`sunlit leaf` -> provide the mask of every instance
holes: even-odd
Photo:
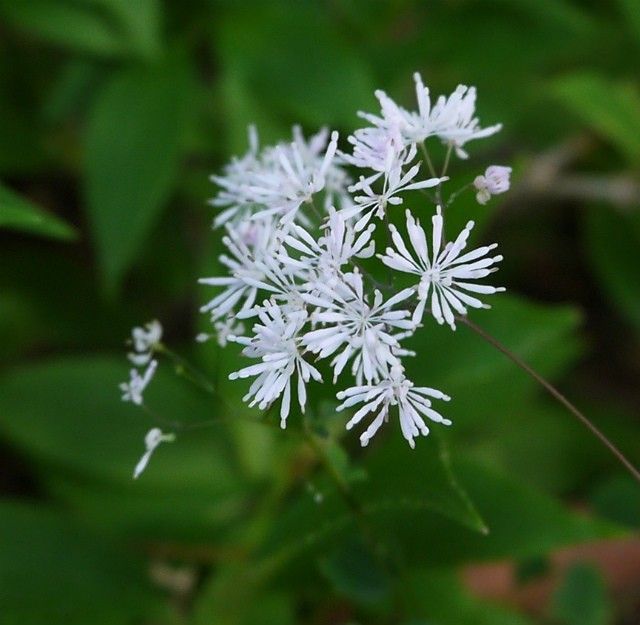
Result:
[[[54,215],[45,211],[28,200],[22,197],[5,187],[0,186],[0,227],[63,240],[73,240],[77,235],[76,230]]]

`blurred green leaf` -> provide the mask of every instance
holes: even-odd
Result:
[[[264,586],[265,578],[263,570],[250,563],[241,563],[222,567],[207,580],[194,607],[191,625],[262,625],[293,625],[297,623],[292,598],[282,592],[265,590]]]
[[[589,256],[595,275],[603,291],[612,299],[622,314],[640,330],[640,268],[637,262],[640,239],[640,216],[636,215],[623,216],[614,212],[607,207],[599,205],[589,208],[585,222],[585,234]]]
[[[157,419],[121,401],[117,383],[129,378],[125,360],[95,357],[58,360],[15,370],[3,377],[0,401],[0,430],[4,436],[31,458],[42,473],[41,478],[61,497],[69,501],[98,524],[115,529],[133,531],[145,537],[210,534],[241,512],[247,491],[243,490],[234,459],[228,450],[228,437],[222,425],[211,423],[210,427],[190,430],[187,424],[210,422],[221,414],[213,399],[196,394],[172,373],[168,364],[162,363],[146,397],[152,414],[160,413]],[[136,482],[131,478],[133,467],[144,450],[144,433],[154,425],[171,432],[171,425],[164,424],[163,419],[184,422],[186,429],[175,428],[177,439],[175,443],[162,445],[155,453],[145,473]],[[118,507],[105,504],[115,499],[119,501]]]
[[[620,535],[624,532],[616,525],[570,512],[557,501],[519,480],[475,460],[462,460],[455,463],[455,473],[477,506],[488,528],[487,532],[481,533],[464,526],[438,511],[438,502],[416,496],[406,496],[404,481],[394,480],[395,494],[378,489],[375,498],[360,497],[367,520],[378,540],[407,564],[434,567],[492,560],[507,557],[527,558],[544,555],[554,548],[600,538]],[[294,559],[304,554],[306,560],[314,553],[322,552],[356,533],[358,525],[352,514],[329,487],[325,485],[325,496],[321,504],[297,500],[281,516],[264,548],[266,553]],[[445,487],[439,486],[430,462],[415,474],[432,490]],[[369,487],[371,493],[376,492],[375,483]],[[300,569],[294,566],[295,575],[300,576]],[[407,474],[404,479],[410,480],[414,477]],[[394,465],[386,464],[391,471]]]
[[[133,53],[145,57],[150,57],[158,53],[160,46],[160,5],[158,0],[137,0],[133,2],[126,0],[32,0],[26,1],[0,0],[0,16],[16,28],[43,40],[74,50],[110,57]]]
[[[151,590],[143,560],[101,534],[92,531],[74,521],[70,516],[44,506],[0,500],[0,602],[3,625],[124,625],[150,618],[159,623],[167,622],[162,616],[164,608],[158,594]]]
[[[326,12],[314,3],[275,3],[255,4],[250,12],[239,6],[231,9],[219,24],[217,43],[222,57],[244,76],[243,83],[251,89],[251,96],[258,99],[263,109],[268,107],[281,112],[289,119],[308,124],[315,128],[326,125],[339,125],[351,127],[357,122],[356,111],[373,103],[374,83],[370,67],[365,62],[356,45],[344,36],[340,36]],[[256,120],[246,119],[243,125]]]
[[[640,46],[640,12],[638,9],[638,5],[636,0],[616,0],[619,7],[619,11],[623,19],[622,22],[629,30],[634,37],[638,46]]]
[[[98,96],[89,123],[86,139],[86,194],[90,220],[105,285],[111,291],[117,286],[127,268],[135,258],[171,193],[179,168],[182,140],[187,128],[195,88],[189,66],[183,56],[175,55],[154,66],[132,66],[117,73]]]
[[[613,611],[604,581],[599,570],[592,565],[588,564],[577,563],[569,568],[563,581],[553,596],[552,614],[556,622],[563,625],[611,625],[613,621]]]
[[[77,231],[54,215],[45,211],[28,200],[20,196],[9,189],[0,185],[0,227],[63,240],[71,240],[77,237]]]
[[[613,475],[602,480],[596,485],[591,494],[590,499],[594,509],[602,517],[635,529],[640,528],[640,490],[636,481],[626,475]]]
[[[592,129],[608,140],[631,160],[637,163],[640,159],[640,92],[636,85],[614,83],[596,74],[574,74],[558,80],[552,86],[552,93],[567,107]]]
[[[370,549],[360,540],[347,542],[320,560],[320,569],[323,575],[329,580],[336,591],[361,605],[380,608],[384,603],[388,605],[391,597],[391,581],[385,573],[380,564],[373,556]]]
[[[418,384],[437,388],[452,396],[452,401],[441,407],[445,415],[453,421],[453,425],[446,433],[457,439],[487,437],[491,439],[503,432],[504,422],[512,411],[522,411],[525,398],[533,397],[542,392],[536,382],[510,360],[473,331],[462,324],[454,334],[449,328],[430,323],[421,328],[407,344],[419,354],[437,354],[437,358],[422,358],[406,359],[408,375]],[[546,377],[552,379],[567,370],[580,352],[580,342],[575,332],[580,322],[580,314],[572,307],[543,305],[511,295],[498,295],[491,300],[491,312],[472,311],[470,315],[471,319]]]

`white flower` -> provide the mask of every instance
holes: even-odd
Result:
[[[329,216],[324,225],[324,234],[316,240],[309,232],[300,226],[293,224],[284,240],[285,244],[299,254],[299,258],[293,258],[283,249],[279,257],[283,264],[291,267],[300,277],[309,279],[311,271],[317,271],[317,279],[325,281],[331,281],[343,265],[347,264],[354,256],[360,259],[372,257],[375,251],[375,244],[372,239],[373,225],[357,235],[353,228],[340,212],[331,207],[329,211]]]
[[[265,258],[271,257],[280,245],[279,233],[270,219],[261,219],[237,225],[226,223],[227,235],[222,240],[231,255],[222,254],[219,258],[220,262],[228,268],[230,275],[219,277],[201,278],[198,283],[213,286],[221,286],[226,288],[206,304],[201,307],[199,311],[209,313],[213,323],[230,314],[238,305],[240,311],[250,310],[254,305],[261,282],[265,278],[264,269],[260,262]]]
[[[454,311],[461,315],[468,314],[465,305],[475,308],[488,308],[490,307],[468,293],[492,294],[505,290],[501,287],[494,287],[473,282],[483,278],[497,270],[496,263],[502,260],[502,256],[489,257],[486,255],[498,246],[494,244],[481,247],[461,255],[467,244],[467,240],[474,225],[474,221],[469,221],[456,240],[442,247],[443,220],[439,207],[437,213],[432,218],[433,227],[432,248],[430,256],[425,232],[407,209],[406,214],[406,226],[409,239],[415,255],[410,252],[398,231],[392,224],[390,228],[395,249],[388,247],[385,254],[379,256],[383,263],[394,270],[414,274],[420,277],[418,292],[419,303],[414,313],[413,319],[417,324],[422,318],[427,301],[431,296],[431,312],[440,325],[446,321],[455,330]]]
[[[135,366],[144,366],[150,361],[154,350],[161,340],[163,332],[162,326],[157,320],[153,320],[142,327],[134,327],[132,331],[132,335],[129,343],[133,345],[134,351],[128,354],[129,359]]]
[[[171,433],[165,434],[158,428],[154,428],[149,430],[145,437],[145,444],[146,450],[135,467],[132,478],[137,479],[145,469],[148,464],[151,456],[157,447],[163,442],[173,442],[175,439],[175,435]]]
[[[447,177],[439,178],[432,178],[413,182],[420,169],[420,163],[411,166],[405,173],[404,169],[415,157],[416,149],[414,144],[407,153],[403,155],[402,159],[391,162],[385,172],[379,172],[367,178],[362,177],[353,185],[349,187],[349,192],[362,192],[366,195],[355,196],[353,206],[344,209],[342,213],[346,219],[358,216],[359,218],[354,227],[356,232],[364,228],[373,215],[383,220],[388,205],[397,206],[403,204],[403,198],[399,194],[409,191],[434,187],[449,179]],[[371,186],[382,178],[382,191],[378,192]]]
[[[241,216],[245,212],[250,211],[254,201],[247,187],[247,182],[261,167],[258,159],[259,141],[256,127],[252,125],[248,127],[249,151],[242,158],[233,158],[229,164],[225,166],[223,175],[211,175],[210,180],[218,185],[221,189],[215,198],[209,202],[212,206],[225,209],[214,219],[214,227],[218,227]]]
[[[426,387],[415,387],[413,383],[406,378],[401,366],[394,366],[388,377],[375,384],[352,387],[337,393],[337,398],[344,402],[336,409],[340,411],[358,404],[363,404],[347,424],[345,428],[350,429],[371,413],[376,413],[373,420],[360,438],[361,444],[365,447],[384,422],[388,421],[390,406],[397,406],[402,434],[412,448],[415,447],[414,437],[430,434],[423,417],[427,417],[431,421],[445,425],[450,425],[451,421],[442,417],[439,413],[432,409],[430,398],[449,401],[450,397],[437,390]]]
[[[309,163],[308,154],[306,160],[304,148],[298,140],[287,146],[277,146],[270,155],[268,167],[253,176],[247,190],[253,201],[265,207],[254,214],[258,217],[272,215],[280,217],[284,222],[293,221],[297,216],[298,210],[303,203],[310,203],[314,195],[324,189],[327,175],[337,149],[338,133],[334,131],[321,162],[315,160]]]
[[[220,188],[218,195],[209,203],[224,210],[214,219],[214,228],[229,222],[236,225],[251,217],[274,216],[277,220],[284,219],[287,223],[295,219],[304,223],[308,216],[299,210],[301,205],[312,201],[314,194],[324,190],[326,207],[335,202],[343,203],[346,198],[346,188],[350,180],[334,157],[336,152],[338,135],[334,131],[329,141],[329,134],[326,128],[306,140],[298,126],[293,128],[293,142],[280,144],[259,149],[257,134],[254,127],[249,128],[250,150],[242,157],[233,159],[224,169],[222,175],[210,177]]]
[[[143,401],[143,394],[154,375],[158,364],[156,360],[151,360],[146,369],[142,375],[135,369],[130,369],[130,379],[128,383],[122,383],[118,386],[122,392],[122,400],[126,402],[131,402],[137,405],[142,405]]]
[[[437,136],[443,142],[454,147],[459,157],[467,158],[467,154],[462,148],[469,141],[490,136],[500,130],[502,126],[498,124],[482,129],[475,114],[476,88],[459,85],[449,97],[440,96],[432,107],[429,90],[423,83],[419,73],[415,73],[414,77],[418,107],[418,111],[409,111],[399,106],[382,91],[377,91],[376,95],[381,105],[382,112],[380,117],[369,114],[361,114],[367,121],[388,132],[398,129],[406,143],[420,143],[432,136]]]
[[[397,127],[393,128],[366,127],[355,131],[347,140],[353,147],[353,154],[344,153],[340,154],[344,161],[358,168],[371,169],[378,172],[388,171],[393,163],[405,159],[401,157],[405,149],[405,143]]]
[[[280,415],[282,428],[286,427],[286,420],[290,411],[291,387],[291,379],[295,372],[297,376],[297,395],[300,408],[304,412],[306,401],[306,384],[312,378],[317,381],[322,381],[320,373],[310,364],[303,359],[300,347],[299,333],[307,320],[306,311],[288,313],[272,302],[266,300],[257,313],[260,322],[253,326],[254,337],[241,337],[229,336],[228,340],[244,345],[243,354],[248,357],[260,359],[260,363],[251,365],[231,374],[229,379],[256,377],[243,401],[251,399],[250,406],[258,405],[262,411],[282,395]]]
[[[476,198],[480,204],[486,204],[492,195],[496,195],[507,192],[510,187],[510,176],[512,168],[504,166],[493,165],[488,167],[484,174],[476,177],[473,184],[477,191]]]
[[[220,347],[225,347],[227,344],[230,336],[236,336],[242,334],[245,328],[243,323],[235,320],[231,316],[228,319],[214,323],[214,328],[216,331],[216,336],[217,342]]]
[[[343,281],[329,286],[319,281],[315,292],[302,295],[306,302],[317,307],[312,316],[312,321],[325,326],[308,332],[302,337],[302,343],[320,359],[329,357],[337,353],[331,362],[334,372],[334,382],[352,358],[352,372],[359,384],[364,380],[370,383],[385,377],[390,367],[399,363],[395,350],[400,347],[399,341],[405,334],[392,334],[397,331],[412,331],[414,327],[409,311],[392,309],[396,305],[416,293],[413,289],[404,289],[385,302],[381,293],[376,289],[372,305],[365,294],[362,277],[358,272],[343,275]]]

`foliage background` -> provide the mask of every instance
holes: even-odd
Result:
[[[453,220],[477,219],[479,239],[498,240],[506,259],[499,275],[509,294],[475,319],[555,382],[636,462],[640,464],[640,254],[640,88],[636,63],[640,50],[640,8],[636,0],[514,0],[225,2],[210,0],[0,0],[0,623],[27,625],[397,623],[406,625],[525,624],[598,625],[640,622],[640,490],[602,448],[519,371],[467,330],[425,329],[413,374],[455,397],[448,409],[456,425],[408,450],[394,424],[364,453],[333,409],[330,388],[312,398],[314,408],[306,435],[294,414],[287,434],[260,422],[240,404],[242,389],[224,382],[238,355],[192,341],[205,324],[196,311],[205,296],[195,278],[213,271],[219,243],[209,229],[212,212],[204,201],[214,193],[207,176],[245,146],[245,126],[256,121],[266,142],[282,139],[297,121],[309,132],[325,124],[346,133],[358,125],[355,110],[374,110],[373,89],[380,87],[407,104],[413,101],[411,74],[419,69],[434,93],[449,92],[459,82],[478,85],[480,118],[506,127],[496,138],[472,146],[470,162],[457,164],[456,175],[469,180],[491,163],[514,164],[514,189],[483,208],[461,198],[452,211]],[[195,392],[164,364],[148,395],[152,416],[119,402],[117,383],[127,377],[123,341],[131,327],[156,316],[165,324],[168,341],[208,371],[225,402]],[[163,418],[179,421],[178,442],[162,447],[139,482],[130,479],[146,430]]]

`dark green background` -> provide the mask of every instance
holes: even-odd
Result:
[[[429,326],[415,338],[419,355],[409,368],[416,381],[441,388],[455,398],[445,409],[455,426],[408,449],[395,422],[363,453],[355,435],[342,433],[346,416],[335,413],[331,384],[311,395],[309,423],[316,449],[305,441],[297,412],[284,433],[240,404],[244,386],[224,378],[240,362],[236,350],[194,345],[193,336],[207,326],[196,310],[209,294],[195,280],[215,272],[220,234],[210,232],[209,175],[246,147],[246,125],[255,121],[265,142],[286,138],[293,122],[312,132],[325,124],[346,134],[358,126],[357,109],[376,111],[373,89],[382,88],[407,107],[414,103],[412,73],[418,69],[434,94],[452,91],[458,83],[477,85],[482,124],[504,123],[501,134],[469,145],[470,161],[455,163],[452,174],[462,185],[493,163],[513,165],[513,190],[480,208],[470,194],[450,208],[451,231],[473,217],[475,242],[498,241],[505,258],[496,283],[508,287],[491,310],[471,316],[565,391],[636,463],[640,463],[640,81],[640,6],[636,0],[265,1],[57,0],[0,0],[0,623],[10,625],[397,623],[401,625],[601,625],[639,622],[640,579],[576,556],[566,570],[553,568],[558,548],[598,541],[631,541],[640,524],[640,488],[590,435],[516,367],[470,332]],[[178,379],[164,360],[147,397],[154,413],[183,424],[175,443],[162,446],[139,482],[130,478],[147,430],[161,421],[120,401],[116,384],[127,377],[124,340],[132,327],[155,317],[163,322],[169,343],[208,372],[230,409]],[[549,597],[533,611],[475,597],[456,576],[462,566],[492,561],[510,561],[524,589],[554,573]],[[332,473],[357,501],[361,512],[355,515],[328,478]],[[626,563],[640,569],[629,546]]]

